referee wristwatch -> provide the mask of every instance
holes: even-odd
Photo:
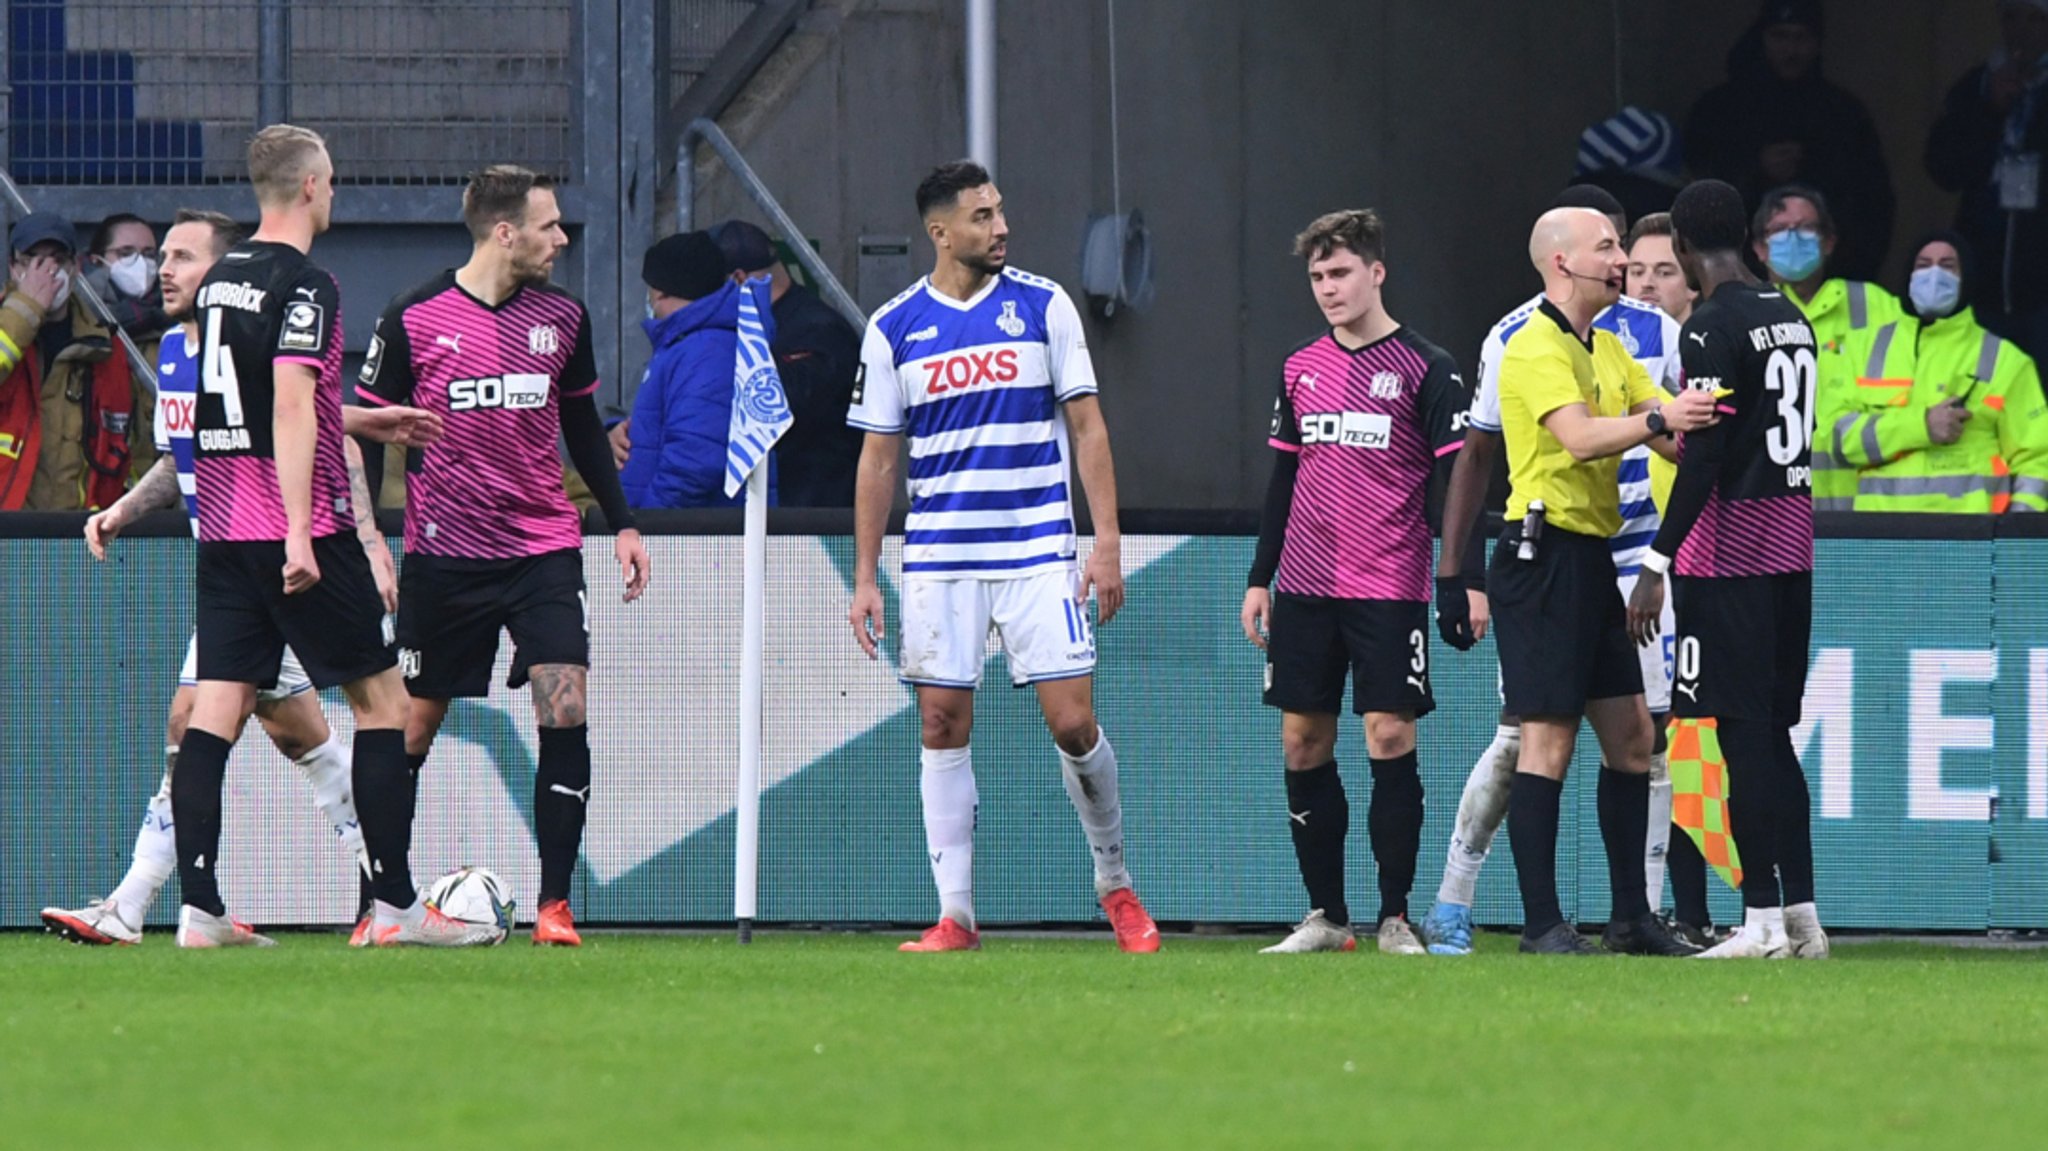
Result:
[[[1671,434],[1667,421],[1660,410],[1653,409],[1646,414],[1646,425],[1651,438]]]

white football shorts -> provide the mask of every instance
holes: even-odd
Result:
[[[295,653],[287,646],[283,652],[276,685],[268,689],[258,689],[256,697],[258,704],[279,702],[314,689],[313,685]],[[196,630],[188,643],[188,647],[178,682],[181,687],[196,686]]]
[[[1007,655],[1012,682],[1015,686],[1092,674],[1096,661],[1096,648],[1085,605],[1074,601],[1079,576],[1071,568],[1009,579],[954,579],[905,576],[901,588],[901,681],[912,684],[973,689],[979,686],[992,625]]]

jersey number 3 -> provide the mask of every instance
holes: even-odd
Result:
[[[225,422],[228,427],[242,427],[245,422],[238,381],[231,352],[221,341],[222,310],[218,308],[207,309],[201,357],[203,391],[221,396]]]
[[[1766,447],[1772,462],[1782,466],[1794,465],[1809,447],[1812,433],[1812,413],[1817,370],[1815,357],[1811,349],[1801,348],[1794,351],[1780,349],[1773,351],[1766,366],[1765,389],[1776,394],[1778,422],[1766,432]]]

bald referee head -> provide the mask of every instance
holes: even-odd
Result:
[[[1530,239],[1530,259],[1544,279],[1546,295],[1561,307],[1570,303],[1587,310],[1587,318],[1616,303],[1626,282],[1627,257],[1613,224],[1605,215],[1590,208],[1553,208],[1538,218]]]

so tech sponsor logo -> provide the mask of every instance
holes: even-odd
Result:
[[[456,380],[448,385],[449,408],[451,412],[490,409],[527,410],[543,408],[548,403],[550,376],[537,373],[514,373],[505,375]]]
[[[1391,444],[1391,419],[1387,414],[1351,412],[1304,413],[1299,419],[1300,438],[1303,446],[1325,444],[1372,450],[1386,450]]]

